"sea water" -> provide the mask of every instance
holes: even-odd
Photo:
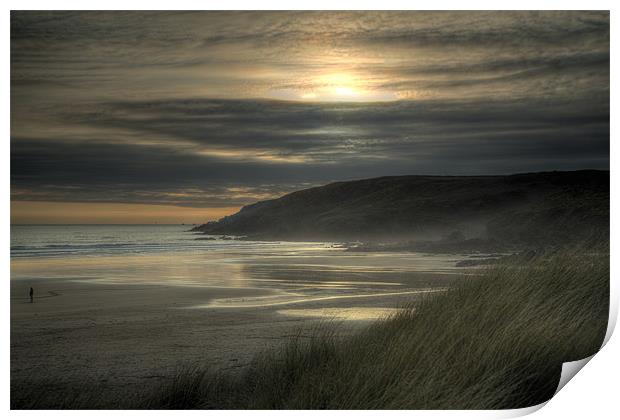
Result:
[[[350,252],[337,243],[318,242],[252,241],[216,236],[207,236],[191,231],[189,226],[171,225],[12,225],[11,230],[11,281],[34,281],[59,280],[119,284],[133,284],[230,288],[270,289],[268,296],[258,293],[256,299],[220,299],[204,303],[212,307],[281,306],[307,302],[334,304],[333,300],[417,293],[432,288],[439,288],[443,283],[433,283],[433,278],[458,274],[463,270],[455,268],[455,262],[464,257],[456,255],[431,255],[407,252],[393,253],[374,253]]]

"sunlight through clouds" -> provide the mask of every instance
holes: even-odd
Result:
[[[260,197],[276,197],[298,185],[314,186],[334,181],[407,174],[491,174],[542,170],[607,169],[609,165],[609,13],[605,12],[280,12],[49,12],[19,11],[11,12],[11,198],[22,201],[91,201],[95,190],[107,202],[178,205],[174,192],[201,191],[182,198],[184,205],[238,206],[256,201],[251,196],[241,197],[225,190],[229,187],[253,189],[271,185]]]

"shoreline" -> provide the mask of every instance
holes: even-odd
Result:
[[[11,279],[11,389],[16,390],[54,384],[54,392],[70,392],[85,381],[100,386],[111,401],[134,389],[137,382],[149,386],[155,386],[162,381],[171,379],[181,364],[199,364],[220,370],[231,371],[243,368],[258,354],[282,344],[296,331],[309,331],[330,316],[320,314],[332,311],[345,334],[353,333],[384,314],[386,309],[395,309],[416,298],[414,292],[353,296],[337,296],[333,298],[247,307],[207,307],[220,299],[268,299],[279,293],[277,287],[231,287],[182,284],[122,284],[115,282],[78,279],[21,279]],[[34,304],[28,303],[27,290],[32,285],[35,290]],[[365,287],[403,287],[380,282]],[[338,309],[349,310],[348,318],[338,319]],[[454,276],[437,274],[446,282]],[[316,280],[298,280],[301,284],[320,281]]]

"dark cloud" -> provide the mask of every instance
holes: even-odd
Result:
[[[12,12],[11,17],[11,173],[12,199],[131,202],[219,207],[244,204],[308,186],[338,180],[397,174],[483,174],[609,167],[609,12],[182,12]],[[336,87],[340,83],[399,99],[391,102],[329,102],[279,101],[265,98],[286,97],[301,99],[301,93]]]
[[[182,199],[204,205],[244,204],[257,198],[250,194],[225,203],[217,193],[212,198],[213,186],[259,189],[268,184],[274,194],[291,190],[305,183],[315,184],[335,180],[399,173],[458,174],[477,174],[550,169],[607,168],[609,149],[609,115],[607,106],[593,102],[588,105],[550,101],[519,103],[436,102],[430,103],[401,102],[385,104],[302,104],[267,101],[180,100],[176,101],[114,103],[103,106],[105,113],[72,113],[72,123],[86,125],[97,137],[79,140],[17,138],[12,143],[12,181],[14,186],[33,188],[46,184],[79,186],[80,190],[69,194],[82,194],[89,191],[116,200],[154,202],[165,200],[166,196],[131,195],[132,190],[171,191],[195,188],[205,193]],[[50,196],[67,199],[67,192],[50,191]],[[135,144],[135,138],[149,139],[151,143]]]

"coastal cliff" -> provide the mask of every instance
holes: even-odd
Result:
[[[609,236],[609,171],[584,170],[583,171],[530,173],[504,176],[398,176],[334,183],[291,193],[277,199],[258,202],[244,207],[237,213],[194,228],[195,231],[217,235],[239,235],[254,239],[364,241],[379,241],[434,240],[442,238],[479,239],[530,245],[542,243],[573,243],[592,236]]]

